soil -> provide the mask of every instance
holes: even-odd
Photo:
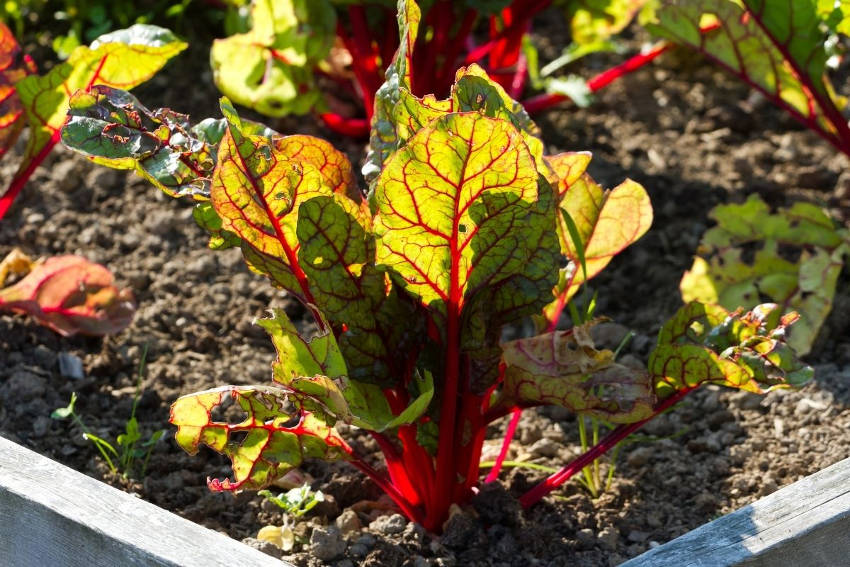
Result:
[[[262,525],[282,523],[282,514],[252,492],[233,496],[208,492],[205,479],[229,474],[226,461],[209,451],[190,458],[168,437],[155,447],[143,480],[128,480],[111,473],[75,425],[49,418],[76,391],[78,413],[95,434],[114,441],[130,415],[143,348],[148,348],[137,415],[143,434],[167,427],[169,404],[179,395],[221,385],[268,382],[273,350],[262,329],[250,323],[271,306],[283,307],[295,320],[304,315],[301,307],[245,268],[238,251],[208,251],[204,232],[191,220],[191,206],[172,201],[135,176],[95,167],[60,147],[36,173],[0,227],[0,256],[17,246],[33,256],[75,253],[107,265],[136,295],[140,310],[129,329],[110,338],[61,337],[23,317],[0,315],[0,435],[239,540],[255,536]],[[344,464],[311,463],[303,468],[329,498],[302,521],[298,529],[305,542],[286,558],[297,565],[374,566],[413,565],[615,565],[850,455],[850,270],[844,269],[831,315],[806,361],[816,367],[816,380],[798,392],[778,391],[762,397],[706,386],[672,411],[650,423],[621,453],[611,489],[595,500],[575,481],[525,513],[514,499],[545,474],[519,466],[502,472],[503,484],[486,485],[474,503],[451,518],[442,537],[430,536],[384,507],[376,488]],[[599,296],[597,312],[618,321],[604,328],[603,344],[614,347],[628,328],[638,332],[626,350],[631,363],[644,363],[660,325],[680,304],[678,282],[710,220],[706,213],[719,202],[740,201],[755,191],[776,207],[801,199],[823,204],[843,224],[850,222],[850,178],[845,157],[748,89],[695,58],[673,53],[654,65],[608,87],[588,109],[558,108],[537,117],[550,152],[591,149],[594,158],[589,171],[607,188],[630,176],[647,187],[655,207],[655,225],[643,239],[616,258],[593,285]],[[563,409],[525,411],[513,449],[513,459],[559,467],[579,453],[576,419]],[[189,61],[204,61],[202,52],[178,61],[136,94],[153,107],[177,101],[197,118],[216,114],[215,98],[207,72],[199,82]],[[69,355],[82,361],[86,376],[75,380],[60,374],[58,359]],[[277,124],[279,131],[326,134],[305,117]],[[492,428],[486,458],[493,458],[504,423]],[[364,158],[359,144],[342,141],[355,164]],[[0,164],[0,180],[12,178],[14,155]],[[359,450],[377,451],[367,440],[359,439]]]

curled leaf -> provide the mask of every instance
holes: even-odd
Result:
[[[80,46],[73,51],[67,61],[55,66],[44,76],[30,76],[23,79],[16,85],[31,128],[27,148],[16,177],[23,174],[33,162],[43,160],[42,152],[48,151],[59,139],[59,130],[65,122],[71,95],[81,89],[88,89],[97,84],[128,90],[148,80],[173,57],[186,48],[187,43],[179,41],[169,30],[149,25],[137,24],[127,29],[106,34],[95,40],[90,47]]]
[[[576,327],[569,331],[558,331],[502,344],[502,361],[505,366],[502,394],[506,400],[519,405],[536,405],[545,404],[558,405],[579,413],[595,416],[617,424],[639,421],[651,415],[655,399],[649,375],[645,372],[617,364],[611,351],[595,349],[590,338],[589,324]]]
[[[692,268],[683,276],[680,286],[683,300],[716,303],[730,309],[740,306],[749,308],[766,299],[779,304],[784,313],[792,310],[800,313],[801,319],[794,327],[788,338],[789,345],[802,355],[808,353],[820,327],[831,309],[838,279],[843,265],[843,258],[850,248],[845,237],[837,230],[829,217],[815,205],[800,202],[771,214],[767,205],[754,194],[744,204],[718,205],[710,214],[719,224],[705,232]],[[756,252],[748,259],[754,247]]]
[[[813,370],[798,360],[793,351],[785,342],[786,329],[798,320],[796,313],[780,317],[776,304],[760,305],[745,314],[741,309],[731,313],[719,306],[690,302],[676,313],[659,332],[658,345],[650,356],[649,367],[659,398],[665,398],[674,391],[693,388],[705,383],[711,383],[761,394],[777,387],[800,387],[812,378]]]
[[[294,414],[287,410],[287,392],[278,388],[226,386],[181,397],[172,404],[169,422],[178,427],[174,438],[184,450],[193,455],[198,452],[200,445],[205,445],[229,458],[232,463],[233,479],[208,479],[209,488],[214,491],[229,491],[264,488],[309,457],[329,460],[346,459],[351,449],[335,430],[309,412]],[[229,399],[246,415],[243,420],[234,423],[213,420],[212,413]]]
[[[119,289],[113,285],[113,276],[105,267],[88,261],[81,257],[69,255],[49,258],[43,262],[34,264],[31,271],[22,279],[13,285],[0,289],[0,309],[30,315],[40,323],[66,336],[78,333],[93,335],[116,334],[128,326],[135,312],[135,306],[133,296],[129,289]]]

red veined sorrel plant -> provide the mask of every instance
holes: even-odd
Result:
[[[29,178],[58,142],[60,129],[65,121],[70,97],[75,91],[98,84],[130,89],[148,80],[170,59],[185,48],[186,44],[180,41],[169,31],[159,27],[139,24],[101,36],[89,46],[78,46],[66,61],[56,65],[43,76],[37,75],[33,61],[21,52],[19,45],[6,25],[0,21],[0,159],[13,144],[24,126],[29,125],[29,136],[25,152],[18,169],[8,186],[0,189],[0,220],[4,216]]]
[[[523,498],[528,506],[633,430],[701,384],[712,382],[757,392],[804,383],[812,371],[798,363],[781,339],[793,316],[777,320],[770,306],[744,315],[693,302],[664,326],[647,373],[616,364],[610,351],[596,349],[589,337],[590,323],[559,332],[554,325],[583,280],[597,275],[616,253],[643,234],[652,220],[645,190],[630,179],[606,193],[585,172],[591,155],[579,152],[546,157],[528,114],[476,65],[458,71],[449,99],[419,98],[410,91],[411,47],[417,21],[415,5],[402,2],[401,45],[379,94],[367,171],[368,193],[358,189],[347,158],[324,141],[308,136],[282,136],[240,118],[226,98],[221,103],[224,120],[206,120],[192,128],[187,117],[165,109],[149,111],[128,93],[99,85],[72,97],[69,119],[62,131],[63,143],[104,165],[134,170],[173,196],[190,195],[199,201],[195,217],[212,235],[212,248],[239,246],[249,266],[304,303],[316,329],[312,336],[301,334],[281,309],[258,321],[277,348],[272,386],[227,386],[179,398],[171,408],[178,444],[193,454],[204,444],[232,459],[233,479],[209,480],[211,490],[259,489],[309,458],[344,459],[373,479],[410,519],[438,531],[453,504],[468,500],[479,481],[479,461],[487,425],[519,408],[553,404],[623,425],[573,465]],[[384,455],[387,472],[374,469],[334,428],[339,421],[368,431]],[[536,315],[542,333],[501,344],[502,328]],[[219,420],[213,414],[231,401],[243,414],[235,420]],[[579,248],[585,268],[577,271]]]

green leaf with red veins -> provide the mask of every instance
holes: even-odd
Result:
[[[367,181],[371,186],[384,167],[385,160],[401,145],[397,128],[399,121],[396,114],[401,97],[402,88],[410,92],[413,49],[417,38],[421,14],[419,7],[414,0],[398,0],[397,15],[400,45],[393,59],[385,72],[385,81],[375,94],[374,112],[372,120],[368,154],[362,172]]]
[[[275,284],[294,294],[306,303],[315,303],[306,276],[297,258],[299,244],[296,234],[298,211],[300,205],[314,196],[333,195],[333,187],[319,168],[308,162],[292,160],[281,148],[286,146],[285,138],[272,141],[264,137],[243,135],[236,123],[231,122],[219,147],[218,162],[214,173],[211,191],[212,204],[222,221],[222,229],[235,234],[243,241],[242,249],[251,268],[270,277]]]
[[[480,292],[494,289],[507,279],[524,272],[529,261],[537,251],[538,234],[552,229],[554,224],[553,207],[547,213],[538,206],[538,184],[551,191],[548,183],[540,177],[520,132],[509,122],[485,117],[476,112],[445,115],[421,130],[390,158],[377,181],[374,199],[376,209],[375,232],[378,237],[377,262],[391,271],[395,281],[428,308],[437,321],[444,324],[447,317],[459,317],[464,306]]]
[[[42,324],[65,336],[69,336],[77,333],[92,335],[117,334],[129,325],[135,312],[133,293],[128,289],[120,289],[113,285],[113,276],[106,268],[78,256],[69,255],[49,258],[43,262],[34,264],[30,272],[22,279],[13,285],[0,289],[0,309],[29,315]]]
[[[569,331],[558,331],[504,343],[502,347],[502,361],[505,366],[501,402],[521,406],[558,405],[579,413],[596,417],[615,423],[630,423],[650,417],[655,400],[649,375],[645,371],[633,369],[614,362],[612,351],[595,349],[589,331],[593,323],[576,327]]]
[[[334,429],[309,412],[301,412],[296,425],[289,425],[297,415],[287,411],[287,392],[278,388],[227,386],[181,397],[172,404],[169,422],[177,427],[174,440],[192,456],[198,452],[200,445],[205,445],[229,458],[232,463],[233,479],[207,480],[212,491],[233,491],[243,489],[259,489],[267,486],[293,468],[300,466],[308,457],[329,460],[346,459],[352,450]],[[237,423],[214,420],[211,413],[231,399],[246,417]]]
[[[543,142],[538,138],[539,130],[521,104],[513,100],[501,86],[490,79],[486,72],[478,64],[473,64],[468,67],[458,70],[455,84],[452,88],[452,106],[454,112],[478,111],[486,116],[510,121],[515,127],[523,133],[524,140],[534,158],[541,173],[547,173],[547,169],[543,159]]]
[[[271,336],[278,355],[274,365],[274,380],[292,390],[290,397],[302,409],[327,416],[328,424],[337,419],[362,428],[379,431],[414,421],[425,411],[433,394],[433,382],[429,380],[417,380],[416,389],[419,394],[406,410],[398,416],[394,415],[381,388],[377,385],[350,380],[347,375],[345,362],[333,334],[327,329],[310,338],[302,337],[282,310],[273,310],[270,317],[257,321]],[[329,329],[329,324],[324,321],[324,328]]]
[[[36,72],[35,66],[31,60],[23,54],[13,34],[4,23],[0,20],[0,159],[14,143],[24,126],[24,111],[15,87],[18,82],[29,74]]]
[[[358,380],[387,384],[404,375],[407,361],[396,354],[409,350],[421,340],[419,336],[421,315],[415,313],[412,305],[391,286],[386,275],[375,267],[375,244],[369,215],[352,201],[337,195],[315,197],[304,202],[300,207],[296,232],[299,243],[298,259],[309,281],[315,302],[337,329],[344,329],[340,334],[340,345],[349,367],[350,376]],[[399,325],[398,321],[407,321],[406,325]]]
[[[839,104],[825,75],[827,55],[824,48],[825,34],[820,28],[816,0],[745,0],[741,3],[728,0],[663,0],[656,13],[657,21],[647,26],[651,31],[676,43],[690,47],[702,53],[764,94],[775,103],[785,108],[808,126],[819,131],[835,144],[846,147],[850,140],[850,130],[839,110]],[[718,29],[701,33],[700,27],[717,23]]]
[[[812,378],[814,370],[800,361],[785,341],[786,329],[800,318],[794,313],[780,317],[776,304],[763,304],[744,314],[741,309],[731,313],[718,306],[691,302],[678,311],[664,326],[659,333],[658,344],[650,356],[649,367],[658,397],[664,399],[675,391],[711,383],[758,393],[763,393],[775,388],[802,386]]]
[[[19,95],[25,109],[30,126],[30,136],[25,154],[16,176],[26,171],[32,162],[43,159],[42,153],[48,151],[59,140],[59,131],[66,120],[71,95],[79,89],[88,89],[97,84],[124,89],[130,89],[148,80],[172,58],[188,46],[180,41],[169,30],[149,25],[137,24],[129,28],[104,35],[95,40],[90,47],[82,46],[76,48],[67,61],[55,66],[45,76],[30,76],[20,81],[17,85]]]
[[[803,315],[789,336],[789,343],[800,355],[807,354],[831,308],[844,257],[850,250],[850,240],[836,228],[832,220],[816,205],[801,202],[772,214],[767,205],[757,196],[752,196],[744,203],[717,206],[710,214],[719,223],[705,233],[691,269],[683,276],[680,286],[683,299],[718,303],[727,308],[753,307],[763,296],[781,305],[783,311],[795,311]],[[745,248],[758,247],[752,260],[744,260]],[[797,261],[786,259],[792,252]]]
[[[232,100],[268,116],[281,117],[291,113],[305,114],[322,98],[314,83],[314,66],[328,55],[333,44],[336,25],[336,14],[329,0],[253,0],[251,7],[252,29],[245,33],[214,41],[211,51],[211,62],[216,86]]]
[[[593,155],[589,152],[584,151],[582,152],[566,152],[552,156],[547,156],[545,159],[552,172],[550,181],[556,189],[559,198],[559,202],[562,202],[568,189],[574,184],[580,180],[585,173]]]
[[[560,206],[573,219],[584,251],[588,280],[599,274],[614,256],[643,236],[652,224],[653,214],[650,200],[642,186],[628,179],[610,191],[603,190],[586,172],[576,178],[577,171],[586,167],[589,156],[576,154],[571,156],[556,157],[549,160],[560,179],[558,188],[561,199]],[[558,217],[558,232],[563,253],[570,259],[571,265],[564,271],[555,291],[556,299],[545,310],[550,320],[555,317],[586,280],[580,266],[578,248],[574,242],[563,218]]]

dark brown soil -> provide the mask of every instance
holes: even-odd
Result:
[[[140,310],[131,328],[109,339],[63,338],[21,317],[0,315],[0,435],[238,539],[254,536],[262,525],[281,523],[281,516],[252,492],[233,496],[209,493],[204,480],[228,474],[227,462],[209,452],[188,458],[169,437],[156,447],[143,481],[127,481],[111,473],[75,426],[48,417],[77,391],[79,414],[96,434],[114,441],[129,416],[142,349],[147,344],[148,358],[138,416],[144,434],[167,427],[168,405],[181,394],[230,383],[268,382],[273,350],[263,331],[250,323],[271,306],[281,306],[298,319],[302,308],[245,269],[238,251],[211,252],[186,203],[174,202],[133,176],[96,167],[60,148],[36,173],[0,228],[0,256],[17,246],[33,256],[76,253],[107,265],[136,293]],[[844,270],[832,314],[807,360],[817,368],[816,380],[799,392],[780,391],[761,397],[708,387],[644,429],[648,436],[624,447],[611,490],[595,500],[575,481],[527,512],[520,512],[513,498],[542,477],[542,473],[518,467],[502,474],[508,492],[496,485],[486,487],[474,505],[453,517],[442,538],[427,536],[415,526],[358,502],[379,497],[376,489],[345,465],[313,463],[304,468],[330,498],[299,528],[318,544],[340,536],[322,527],[354,504],[362,529],[345,533],[345,553],[323,562],[306,542],[290,560],[301,565],[614,565],[850,455],[847,432],[850,427],[850,271]],[[850,180],[846,158],[741,85],[699,61],[675,54],[609,87],[589,109],[559,108],[538,117],[549,151],[593,150],[592,174],[608,188],[631,176],[648,188],[655,207],[655,226],[641,241],[617,258],[593,286],[600,293],[598,310],[626,327],[608,326],[609,342],[616,342],[628,327],[639,333],[627,349],[632,362],[644,362],[660,324],[680,305],[678,282],[709,222],[706,214],[714,205],[758,193],[774,206],[802,199],[825,205],[842,223],[850,220]],[[575,418],[563,410],[551,409],[525,413],[513,448],[514,458],[557,468],[579,453]],[[215,95],[206,86],[210,78],[180,62],[137,94],[152,106],[169,103],[200,118],[214,113]],[[86,374],[80,381],[61,377],[57,360],[64,353],[81,358]],[[309,117],[277,125],[283,132],[313,131]],[[12,156],[0,165],[0,179],[9,180],[16,165]],[[363,158],[359,145],[345,143],[355,163]],[[339,523],[347,530],[358,523],[348,511]],[[492,429],[491,459],[502,424]]]

